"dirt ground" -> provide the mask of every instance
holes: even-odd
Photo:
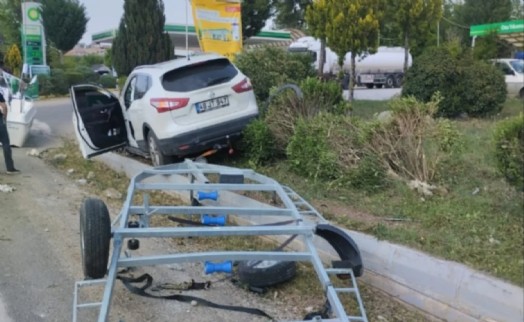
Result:
[[[13,150],[16,165],[23,173],[11,176],[0,171],[0,184],[4,188],[13,188],[13,192],[0,192],[0,217],[2,221],[0,228],[0,260],[2,267],[0,274],[0,321],[69,321],[72,317],[74,282],[83,278],[79,242],[79,209],[83,199],[90,195],[85,187],[49,165],[37,157],[28,155],[30,148]],[[204,275],[202,263],[193,263],[141,268],[131,272],[135,277],[147,272],[154,277],[154,284],[211,281],[211,286],[208,290],[184,291],[183,294],[195,296],[220,304],[259,308],[279,320],[301,320],[306,312],[306,307],[286,307],[279,299],[265,298],[236,286],[222,275]],[[169,300],[145,298],[129,293],[118,280],[115,285],[110,321],[214,321],[270,321],[266,318],[249,314],[216,309]],[[152,253],[155,249],[164,251],[174,246],[165,241],[148,240],[142,242],[139,252]],[[80,293],[82,299],[99,300],[103,289],[87,289]],[[97,316],[92,310],[79,312],[79,321],[95,321]],[[119,209],[110,209],[111,216],[115,216]]]
[[[17,175],[0,174],[0,185],[14,188],[14,192],[0,192],[0,217],[2,221],[0,228],[0,260],[2,264],[0,275],[0,297],[6,312],[0,311],[0,321],[69,321],[72,316],[74,281],[83,279],[79,242],[79,219],[78,210],[83,199],[89,195],[81,185],[49,166],[42,159],[26,155],[29,149],[14,149],[14,156],[17,167],[23,172]],[[145,298],[134,295],[125,290],[121,283],[117,281],[111,309],[111,321],[268,321],[268,319],[247,314],[215,309],[173,301]],[[222,276],[205,276],[201,264],[186,264],[139,269],[133,272],[136,276],[146,272],[155,278],[154,283],[177,283],[191,281],[212,281],[210,289],[199,291],[188,291],[183,294],[201,297],[220,304],[256,307],[280,319],[297,319],[303,317],[299,309],[276,308],[275,302],[266,300],[257,295],[239,288],[227,281],[212,283]],[[164,247],[159,240],[142,242],[141,248],[145,251]],[[94,315],[81,313],[78,321],[94,321]],[[91,298],[101,292],[87,291],[81,293],[83,297]],[[113,215],[119,210],[111,209]]]

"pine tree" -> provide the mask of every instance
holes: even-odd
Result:
[[[120,22],[118,32],[113,42],[112,55],[112,61],[116,70],[119,75],[127,75],[137,66],[147,64],[152,64],[172,59],[174,54],[172,43],[169,36],[164,30],[165,21],[164,4],[162,0],[124,0],[124,14]]]

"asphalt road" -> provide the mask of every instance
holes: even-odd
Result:
[[[372,100],[377,101],[384,100],[388,100],[395,96],[400,94],[401,90],[400,88],[391,88],[374,89],[362,88],[358,87],[360,88],[355,88],[354,95],[355,100]],[[349,95],[349,91],[345,90],[343,93],[344,98],[347,99]]]

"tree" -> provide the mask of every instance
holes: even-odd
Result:
[[[379,20],[382,14],[380,10],[378,1],[374,0],[326,0],[326,4],[329,9],[328,16],[329,20],[326,26],[327,45],[336,52],[339,58],[339,64],[343,65],[344,59],[347,52],[351,52],[351,72],[349,94],[349,100],[353,99],[354,88],[356,80],[355,69],[355,58],[365,52],[375,52],[378,46],[378,42]]]
[[[306,9],[306,13],[305,17],[307,24],[308,28],[313,36],[319,39],[321,44],[319,62],[318,72],[319,76],[323,76],[323,70],[325,62],[326,52],[326,37],[327,39],[326,29],[329,19],[329,8],[326,0],[316,0]]]
[[[136,66],[146,64],[152,64],[172,59],[174,55],[173,45],[168,34],[164,30],[165,20],[163,0],[124,0],[124,14],[121,19],[117,35],[113,41],[112,54],[112,60],[116,70],[119,75],[128,75]]]
[[[392,15],[393,20],[400,30],[404,44],[405,53],[404,68],[404,73],[407,73],[408,63],[408,57],[409,49],[411,44],[410,40],[418,35],[426,33],[430,30],[431,26],[436,24],[442,16],[443,0],[399,0],[388,2],[388,10]]]
[[[242,27],[242,31],[243,41],[259,33],[260,31],[265,25],[271,14],[272,1],[264,0],[247,0],[241,3]]]
[[[462,4],[456,5],[456,20],[462,25],[467,26],[500,22],[506,21],[511,19],[513,6],[513,0],[465,0]],[[470,44],[469,30],[462,30],[461,36],[463,45],[469,46]]]
[[[10,44],[19,43],[21,36],[20,27],[22,23],[21,0],[0,0],[0,33],[5,44]]]
[[[275,22],[278,28],[292,28],[303,29],[305,22],[305,12],[307,7],[313,3],[313,0],[276,0],[274,4],[276,16],[275,17]]]
[[[42,4],[41,8],[43,24],[46,36],[49,41],[52,45],[63,53],[67,52],[72,49],[78,43],[85,33],[88,20],[85,6],[77,0],[42,0]]]
[[[13,44],[9,49],[5,57],[5,66],[11,71],[10,73],[18,77],[21,75],[22,60],[21,53],[17,45]]]

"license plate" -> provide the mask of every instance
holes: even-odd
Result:
[[[361,83],[373,83],[374,79],[374,75],[368,74],[364,74],[360,76]]]
[[[229,101],[228,96],[221,96],[223,97],[219,97],[212,99],[200,102],[199,102],[195,104],[197,113],[202,113],[207,111],[214,110],[220,108],[225,107],[229,105]]]

